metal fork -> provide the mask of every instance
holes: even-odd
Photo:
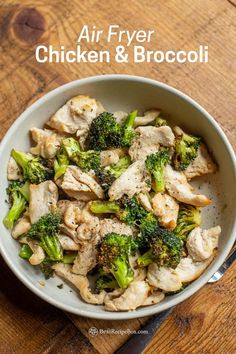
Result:
[[[148,323],[144,325],[141,329],[143,333],[132,335],[130,339],[119,348],[114,354],[141,354],[149,343],[161,325],[170,314],[173,308],[169,308],[171,309],[166,310],[152,317]],[[235,243],[229,255],[226,260],[218,270],[213,275],[208,282],[209,283],[217,282],[223,276],[226,271],[236,259],[236,245]]]

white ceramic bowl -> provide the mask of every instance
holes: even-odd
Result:
[[[236,203],[235,192],[236,180],[235,176],[236,166],[234,152],[222,130],[213,118],[196,102],[181,92],[165,84],[146,78],[122,75],[105,75],[78,80],[59,87],[41,98],[25,111],[15,122],[4,137],[0,147],[1,175],[0,204],[0,247],[2,256],[15,274],[23,283],[37,295],[51,304],[71,313],[94,318],[107,319],[129,319],[149,315],[160,312],[177,304],[188,298],[205,284],[224,261],[234,242],[236,233],[235,216]],[[191,132],[204,138],[219,165],[219,172],[215,175],[206,178],[202,178],[195,182],[197,185],[201,184],[201,190],[214,199],[213,206],[203,210],[204,226],[221,225],[222,229],[218,253],[214,261],[199,279],[195,281],[179,294],[166,297],[162,303],[151,306],[140,308],[134,311],[113,313],[107,312],[100,306],[91,305],[82,301],[76,292],[66,285],[61,289],[56,288],[62,281],[56,277],[46,281],[44,288],[39,284],[43,279],[41,272],[18,257],[19,243],[11,238],[10,234],[2,224],[2,220],[7,213],[8,207],[5,202],[6,196],[7,176],[6,172],[9,155],[13,147],[23,150],[28,150],[30,145],[29,130],[32,126],[41,127],[51,115],[70,98],[79,94],[87,94],[100,100],[108,111],[124,110],[128,112],[134,109],[143,110],[156,107],[160,108],[170,116],[169,120],[171,124],[179,124]]]

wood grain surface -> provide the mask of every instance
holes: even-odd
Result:
[[[145,76],[165,82],[185,92],[205,107],[215,118],[225,131],[232,145],[236,147],[235,121],[236,117],[236,59],[236,0],[112,0],[0,0],[0,135],[1,139],[18,115],[42,95],[64,83],[80,78],[98,74],[121,73]],[[66,314],[37,298],[18,281],[1,259],[0,286],[0,353],[96,353],[109,354],[114,352],[130,335],[100,335],[92,337],[88,332],[89,328],[94,326],[101,329],[112,328],[116,330],[138,330],[147,319],[140,319],[128,321],[99,321]],[[208,354],[236,354],[235,324],[236,326],[235,293],[235,275],[236,265],[233,265],[219,283],[207,285],[191,298],[176,307],[171,316],[167,319],[144,353],[177,354],[195,353]],[[209,45],[209,64],[157,64],[153,63],[105,64],[98,63],[94,64],[38,64],[35,59],[35,46],[39,43],[51,44],[58,48],[62,44],[68,49],[74,49],[79,32],[84,24],[95,25],[99,28],[104,28],[116,22],[123,28],[131,30],[140,29],[154,29],[157,33],[156,47],[163,50],[195,49],[201,44]],[[95,49],[106,49],[106,43],[101,41]],[[113,52],[117,42],[112,42],[109,49]],[[84,44],[85,48],[92,49],[90,45]]]

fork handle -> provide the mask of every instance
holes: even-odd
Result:
[[[138,334],[132,335],[128,341],[123,344],[115,353],[116,354],[141,354],[152,338],[161,325],[169,315],[171,312],[173,308],[164,311],[152,317],[151,318],[146,325],[144,325],[141,329],[145,332]]]

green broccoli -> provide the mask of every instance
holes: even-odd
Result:
[[[165,190],[164,173],[165,167],[169,160],[169,152],[166,150],[162,150],[160,151],[152,154],[147,157],[145,162],[146,166],[146,167],[152,175],[154,179],[154,181],[153,188],[155,192],[162,192]]]
[[[133,254],[136,251],[137,247],[132,237],[133,236],[122,235],[115,233],[109,233],[102,239],[101,243],[98,247],[98,264],[102,268],[104,272],[112,274],[116,280],[120,288],[127,288],[134,278],[134,273],[130,265],[129,260],[129,256]]]
[[[20,167],[22,168],[23,172],[23,176],[24,180],[28,180],[32,183],[37,184],[43,182],[52,178],[53,176],[53,171],[51,168],[47,167],[47,161],[38,156],[36,157],[31,154],[18,151],[12,148],[11,155]]]
[[[155,125],[156,127],[167,126],[168,124],[166,120],[160,117],[157,117],[155,120]]]
[[[78,253],[79,252],[75,251],[73,252],[67,252],[63,254],[63,263],[66,264],[73,264],[74,261]]]
[[[60,221],[60,215],[57,213],[50,213],[41,217],[36,223],[32,224],[31,229],[27,232],[26,236],[34,239],[38,240],[39,244],[44,250],[47,255],[47,258],[51,261],[59,261],[63,259],[63,254],[61,245],[58,238],[59,229]]]
[[[193,160],[197,157],[198,151],[200,145],[201,139],[198,137],[193,136],[185,133],[181,131],[181,133],[178,132],[178,134],[176,137],[175,148],[175,152],[173,156],[173,160],[174,168],[181,171],[186,169]],[[178,131],[177,129],[176,127],[176,131]]]
[[[121,158],[120,158],[118,162],[107,167],[105,170],[116,178],[120,177],[121,174],[125,172],[125,170],[129,167],[131,163],[131,159],[130,156],[125,156]]]
[[[143,207],[138,204],[136,197],[129,198],[124,196],[121,200],[117,201],[94,201],[90,202],[90,209],[93,213],[98,214],[114,214],[122,221],[126,222],[127,224],[132,225],[137,224],[140,219],[145,216],[147,212],[146,211]]]
[[[137,111],[134,111],[129,114],[124,122],[121,126],[121,141],[120,145],[123,147],[129,147],[132,143],[132,142],[136,135],[134,130],[133,127],[135,119],[137,115]]]
[[[87,139],[87,144],[89,149],[100,151],[105,150],[109,148],[116,147],[120,147],[121,143],[121,126],[117,123],[116,119],[112,113],[104,112],[97,117],[91,123]]]
[[[52,277],[54,273],[54,271],[52,267],[54,263],[54,262],[49,259],[46,257],[39,265],[41,270],[44,275],[45,279],[48,279]]]
[[[69,158],[69,160],[73,161],[79,167],[83,170],[85,171],[89,171],[90,169],[97,170],[100,168],[101,161],[100,160],[100,153],[96,151],[93,150],[83,151],[82,150],[79,143],[76,139],[72,138],[67,138],[62,140],[62,145],[66,152]]]
[[[113,164],[105,168],[97,170],[96,172],[96,176],[100,185],[101,185],[106,196],[108,197],[108,191],[110,187],[113,183],[129,166],[131,162],[131,160],[129,156],[124,156],[115,164]]]
[[[27,244],[23,244],[21,247],[19,254],[19,255],[22,259],[29,260],[29,259],[32,255],[33,253],[29,245]]]
[[[177,225],[175,229],[174,230],[175,234],[179,236],[182,240],[186,240],[189,233],[195,228],[201,225],[202,221],[201,213],[200,208],[193,206],[185,204],[181,204],[180,207],[177,221]]]
[[[3,223],[4,224],[6,228],[11,229],[13,226],[15,221],[17,221],[21,215],[25,210],[29,200],[29,183],[28,181],[24,183],[19,181],[14,181],[9,184],[9,185],[7,189],[7,193],[9,197],[9,201],[11,206],[9,211],[6,217],[4,218]]]
[[[178,236],[176,236],[174,232],[164,229],[159,226],[158,221],[153,214],[149,213],[145,217],[141,219],[139,227],[140,231],[137,237],[137,241],[140,250],[145,252],[138,258],[137,263],[140,266],[146,266],[153,262],[155,262],[161,266],[163,265],[169,267],[175,268],[178,264],[180,260],[182,252],[182,242]]]
[[[54,178],[55,180],[62,176],[66,171],[67,168],[69,164],[69,159],[68,155],[63,146],[61,146],[61,147],[57,153],[54,162],[54,171],[55,173]]]
[[[101,292],[102,290],[111,291],[111,290],[119,288],[119,286],[116,280],[113,276],[112,274],[108,273],[108,274],[103,271],[102,272],[98,272],[100,273],[98,278],[96,280],[95,284],[95,288],[97,292]]]

